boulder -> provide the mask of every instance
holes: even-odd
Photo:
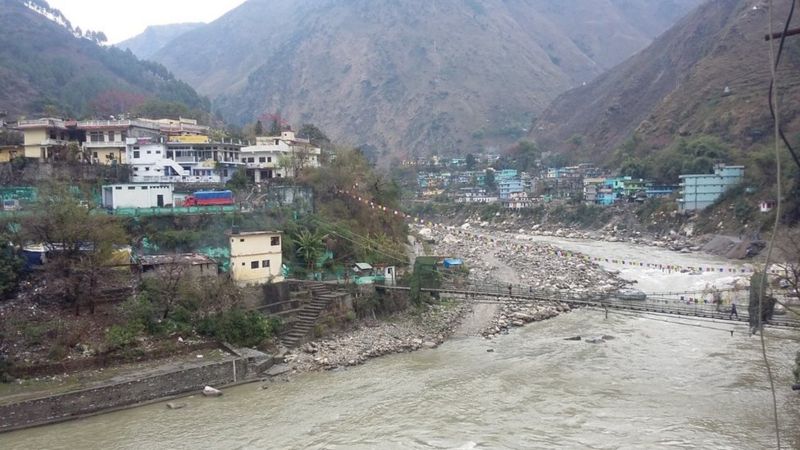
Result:
[[[186,407],[188,405],[185,403],[180,403],[168,402],[166,405],[167,408],[172,410],[179,409]]]
[[[429,349],[433,349],[439,346],[434,342],[430,341],[426,341],[424,342],[423,342],[422,346]]]
[[[202,394],[207,397],[217,397],[223,395],[223,392],[210,386],[205,386],[203,390],[202,389]]]
[[[564,340],[573,341],[580,341],[582,339],[581,336],[576,336],[572,337],[569,337],[564,339]]]

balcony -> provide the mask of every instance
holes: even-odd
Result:
[[[55,139],[46,139],[42,141],[41,140],[40,147],[59,146],[64,146],[68,145],[69,141],[65,140]]]
[[[106,141],[94,142],[88,141],[83,143],[83,147],[87,149],[100,148],[118,148],[125,149],[126,145],[125,141]]]

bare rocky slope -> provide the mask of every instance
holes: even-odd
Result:
[[[280,112],[290,123],[314,122],[338,141],[355,145],[368,144],[401,156],[474,150],[481,145],[509,143],[526,134],[530,120],[561,92],[590,80],[646,45],[702,0],[573,0],[444,0],[433,2],[421,0],[249,0],[218,20],[177,37],[152,57],[215,101],[215,107],[228,120],[241,124],[252,122],[263,113]]]
[[[767,104],[770,73],[768,47],[764,40],[768,25],[768,10],[766,0],[714,0],[703,5],[653,42],[649,47],[590,83],[559,96],[533,125],[531,135],[543,149],[572,154],[574,159],[589,159],[600,162],[607,161],[617,147],[636,135],[636,151],[641,156],[663,149],[677,138],[704,135],[718,136],[723,142],[744,150],[763,144],[771,139],[771,121]],[[795,136],[800,126],[800,39],[788,39],[779,71],[783,123],[788,135]],[[787,15],[790,0],[776,0],[775,27],[777,32]],[[800,25],[797,13],[793,26]]]

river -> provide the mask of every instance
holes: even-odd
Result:
[[[472,337],[453,339],[436,349],[383,357],[347,370],[299,375],[288,382],[272,382],[264,390],[259,383],[228,389],[222,398],[209,399],[195,396],[184,400],[188,407],[171,411],[161,403],[70,422],[0,435],[0,449],[90,448],[592,448],[596,449],[673,448],[775,448],[769,387],[762,364],[758,337],[749,337],[744,326],[709,324],[721,330],[692,327],[612,313],[606,320],[602,312],[585,309],[528,326],[491,341]],[[800,346],[800,335],[795,331],[767,330],[767,346],[775,375],[782,432],[785,448],[800,447],[800,400],[790,389],[793,354]],[[566,248],[627,258],[677,258],[686,264],[726,262],[706,256],[682,255],[624,244],[555,241]],[[696,275],[655,273],[645,268],[622,269],[623,276],[639,280],[641,289],[690,289],[710,281],[725,281],[725,274]],[[573,335],[615,337],[602,344],[563,340]]]

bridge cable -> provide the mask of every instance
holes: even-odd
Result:
[[[777,57],[774,48],[774,41],[770,38],[769,45],[769,60],[771,75],[769,94],[769,103],[774,125],[774,130],[776,169],[776,179],[777,195],[775,219],[769,244],[758,294],[757,325],[759,332],[762,354],[770,386],[777,448],[781,448],[779,420],[774,380],[768,358],[762,322],[763,315],[762,310],[768,270],[771,260],[781,215],[782,197],[781,179],[782,175],[779,141],[782,139],[788,145],[780,126],[780,111],[777,93],[778,81],[776,68],[785,43],[786,33],[784,33],[781,38]],[[773,36],[773,24],[774,0],[769,0],[768,26],[770,36]],[[795,8],[795,0],[792,0],[786,26],[787,30]],[[799,168],[800,162],[791,147],[787,146]]]

